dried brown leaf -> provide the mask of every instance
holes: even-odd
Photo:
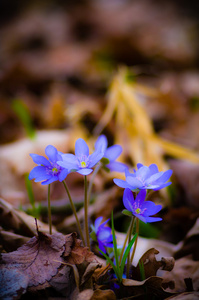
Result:
[[[93,294],[93,289],[86,289],[81,292],[80,293],[78,289],[75,289],[75,290],[70,297],[70,300],[91,300],[91,298]]]
[[[162,258],[161,261],[157,261],[155,256],[160,252],[154,248],[152,248],[145,252],[144,254],[140,259],[137,266],[136,267],[132,266],[131,272],[132,276],[132,278],[137,280],[141,280],[141,276],[140,265],[143,265],[144,270],[144,274],[145,278],[148,278],[152,276],[156,276],[157,271],[161,268],[161,269],[170,271],[171,270],[173,269],[174,265],[174,260],[171,256],[171,258]]]
[[[181,293],[176,296],[172,296],[168,298],[165,299],[168,300],[198,300],[199,298],[199,292],[184,292],[186,293]]]
[[[83,247],[82,245],[82,241],[78,239],[75,239],[74,242],[73,246],[69,255],[64,253],[64,258],[66,263],[71,266],[75,265],[77,267],[79,275],[75,274],[76,278],[78,276],[79,287],[82,291],[86,288],[90,288],[92,286],[92,282],[90,280],[94,272],[97,268],[101,266],[96,257],[91,251],[89,251],[87,247]]]
[[[164,281],[174,281],[175,283],[175,288],[171,290],[177,292],[185,292],[187,289],[184,279],[187,278],[192,278],[193,288],[194,292],[199,290],[199,261],[194,261],[189,257],[184,257],[175,261],[175,265],[172,271],[170,272],[165,272],[165,274],[163,274]]]
[[[151,295],[158,297],[160,298],[158,299],[164,299],[167,297],[171,296],[171,293],[164,290],[162,286],[163,279],[160,277],[154,276],[152,276],[143,281],[140,281],[128,279],[123,279],[122,282],[124,288],[122,288],[120,292],[123,298],[127,297],[145,295],[147,289],[147,298],[149,297],[150,300]]]
[[[98,289],[96,290],[95,290],[90,300],[102,300],[100,299],[107,300],[116,300],[116,297],[115,293],[111,290],[102,290]]]
[[[9,253],[2,253],[2,261],[5,268],[5,264],[11,268],[21,270],[28,278],[29,286],[38,286],[39,284],[43,284],[57,274],[59,268],[61,264],[61,256],[64,251],[65,238],[62,234],[58,233],[54,234],[51,236],[46,234],[40,233],[38,237],[33,237],[30,241],[21,247],[16,251]]]
[[[88,250],[88,248],[82,246],[82,241],[76,239],[76,232],[65,236],[60,233],[49,235],[38,231],[38,236],[31,239],[16,251],[8,253],[1,253],[0,276],[3,282],[10,282],[10,287],[6,284],[2,291],[7,297],[24,293],[27,288],[31,292],[35,292],[46,288],[51,287],[63,294],[65,296],[70,297],[76,286],[81,291],[92,287],[92,283],[91,278],[96,268],[100,266],[94,254]],[[17,276],[15,282],[11,280],[18,272],[24,276]],[[4,271],[9,269],[9,272]]]

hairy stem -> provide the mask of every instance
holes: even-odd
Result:
[[[133,251],[131,257],[131,262],[132,264],[133,260],[136,248],[138,239],[139,229],[139,220],[140,219],[136,218],[136,232],[137,234],[136,239],[134,245]]]
[[[125,249],[127,241],[129,236],[129,232],[130,232],[131,227],[130,224],[126,235],[125,240],[123,244],[122,250],[120,256],[119,263],[121,264],[122,259]],[[130,223],[131,225],[131,222]]]
[[[87,190],[87,178],[88,177],[84,176],[84,205],[85,219],[85,223],[84,227],[86,239],[87,245],[90,251],[90,245],[89,232],[88,217],[88,205]]]
[[[48,197],[47,195],[48,201],[48,215],[49,229],[49,234],[52,234],[52,223],[51,212],[50,197],[50,183],[48,186]]]
[[[90,198],[93,185],[94,179],[99,170],[101,166],[101,163],[98,163],[98,164],[95,168],[92,174],[91,180],[89,181],[88,192],[88,203],[90,202]]]
[[[63,184],[67,193],[70,203],[73,213],[76,219],[77,225],[79,232],[80,235],[83,242],[84,247],[85,245],[85,241],[83,233],[81,227],[79,220],[77,216],[76,210],[71,197],[70,193],[66,184],[65,181],[62,181]]]
[[[130,243],[133,230],[133,229],[135,218],[132,216],[129,228],[128,235],[128,244]],[[130,251],[127,258],[127,264],[126,273],[126,277],[129,278],[130,268],[130,261],[131,263],[130,258]]]

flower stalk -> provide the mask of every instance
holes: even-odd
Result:
[[[51,236],[52,232],[52,224],[51,211],[50,196],[50,183],[48,186],[48,197],[47,195],[48,201],[48,217],[49,229],[49,233]]]
[[[137,236],[136,234],[136,239],[134,244],[133,251],[131,255],[131,259],[130,260],[132,264],[134,257],[137,245],[139,232],[139,220],[140,219],[136,218],[136,232]]]
[[[80,235],[83,242],[84,247],[85,245],[85,241],[83,233],[81,227],[76,211],[75,207],[72,200],[70,193],[66,184],[65,181],[62,181],[65,189],[67,193],[70,203],[73,213],[76,219],[77,225],[79,232]]]
[[[87,188],[87,178],[88,177],[84,176],[84,205],[85,221],[84,228],[86,239],[86,243],[90,251],[90,242],[89,233],[88,216],[88,205]]]
[[[132,216],[129,228],[128,235],[127,234],[128,240],[128,244],[130,243],[133,230],[135,218]],[[131,263],[130,258],[130,251],[127,258],[126,276],[128,278],[129,278],[130,272],[130,261]],[[137,241],[137,237],[136,235],[136,239]]]

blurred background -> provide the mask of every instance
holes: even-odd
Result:
[[[199,51],[199,5],[198,1],[162,1],[143,0],[137,1],[113,0],[105,1],[101,0],[63,1],[20,1],[0,0],[0,7],[0,97],[1,105],[0,120],[1,132],[0,141],[2,145],[24,135],[21,123],[14,112],[10,109],[13,99],[21,99],[30,110],[35,129],[52,128],[66,128],[69,124],[72,111],[67,118],[63,111],[78,100],[103,104],[104,98],[113,75],[119,66],[124,65],[132,67],[134,75],[138,76],[139,81],[159,89],[165,94],[169,95],[170,101],[165,97],[165,103],[157,105],[154,112],[154,105],[150,104],[147,109],[159,131],[169,120],[173,131],[163,133],[172,139],[174,134],[179,141],[192,147],[198,148],[195,138],[188,135],[193,135],[192,129],[195,125],[195,117],[187,127],[186,119],[190,116],[186,110],[197,110],[199,105],[199,87],[198,83]],[[93,127],[96,122],[97,111],[93,111],[93,117],[87,120],[87,126]],[[168,115],[168,111],[171,107],[172,98],[174,98],[174,110]]]

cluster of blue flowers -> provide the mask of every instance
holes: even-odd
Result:
[[[114,179],[114,183],[119,187],[124,188],[123,201],[124,206],[128,212],[145,223],[150,222],[154,222],[162,220],[161,218],[151,216],[159,212],[163,206],[157,205],[151,201],[146,200],[146,190],[150,189],[157,190],[161,189],[170,185],[169,179],[172,174],[172,170],[168,170],[165,172],[159,172],[158,167],[154,164],[152,164],[148,167],[141,164],[142,163],[137,164],[137,171],[133,169],[133,173],[129,173],[129,169],[125,164],[116,161],[122,151],[122,147],[119,145],[114,145],[109,148],[107,139],[104,135],[100,135],[95,144],[95,151],[91,154],[89,154],[89,148],[86,142],[80,138],[75,142],[75,155],[70,153],[65,154],[57,150],[53,145],[46,146],[45,153],[48,158],[48,160],[43,156],[35,154],[30,154],[33,160],[38,166],[33,168],[29,175],[29,179],[35,179],[35,182],[42,182],[41,184],[46,185],[58,180],[61,182],[72,172],[77,172],[82,175],[86,176],[92,173],[94,167],[98,164],[100,164],[110,171],[125,172],[126,180]],[[105,226],[109,220],[102,223],[102,217],[99,217],[92,228],[93,232],[95,235],[94,239],[98,241],[99,247],[104,253],[105,247],[113,247],[111,229],[107,226]],[[139,192],[136,198],[134,198],[133,192]]]
[[[76,141],[75,146],[75,155],[70,153],[65,154],[61,152],[57,151],[55,147],[51,145],[47,146],[44,153],[48,156],[49,160],[42,156],[35,154],[30,154],[33,160],[38,166],[36,167],[30,172],[29,177],[30,180],[35,178],[35,182],[43,181],[42,182],[43,185],[49,184],[57,180],[63,181],[70,172],[77,172],[83,175],[89,175],[93,171],[93,167],[103,158],[107,158],[101,162],[106,164],[106,168],[112,171],[124,172],[127,167],[125,164],[115,161],[122,152],[122,147],[118,145],[114,145],[108,148],[107,145],[108,145],[107,138],[102,134],[97,140],[95,144],[95,151],[89,156],[89,148],[87,144],[84,140],[80,138]]]

